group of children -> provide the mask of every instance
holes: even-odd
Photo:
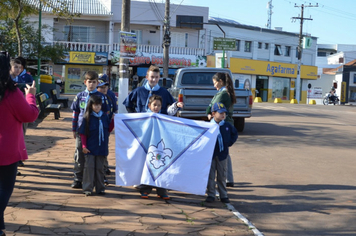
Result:
[[[117,110],[117,103],[116,98],[110,98],[109,93],[105,93],[103,86],[109,86],[106,81],[99,81],[97,73],[93,71],[88,71],[85,76],[84,84],[86,85],[87,89],[76,96],[71,107],[73,111],[73,118],[72,127],[73,135],[76,140],[76,145],[74,171],[74,181],[71,188],[82,188],[85,195],[88,196],[93,193],[94,187],[97,194],[105,194],[105,168],[107,168],[108,143],[109,135],[114,128],[113,115]],[[226,117],[227,110],[222,103],[215,103],[212,109],[212,122],[219,125],[219,133],[214,151],[213,158],[208,181],[206,202],[213,202],[215,199],[215,185],[217,184],[220,197],[222,202],[227,203],[229,202],[226,189],[226,160],[228,153],[228,147],[232,145],[237,139],[237,130],[229,123],[224,121]],[[175,102],[172,96],[166,89],[159,86],[160,70],[155,66],[151,66],[147,72],[146,78],[148,81],[145,86],[137,88],[130,93],[123,103],[129,112],[149,112],[160,113],[168,115],[175,115],[178,110],[185,105],[181,102]],[[142,198],[147,198],[152,190],[152,186],[144,185],[138,186]],[[166,189],[162,188],[156,188],[158,197],[166,200],[170,199]],[[215,176],[217,173],[217,182],[215,182]]]

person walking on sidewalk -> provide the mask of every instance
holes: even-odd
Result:
[[[229,123],[225,121],[227,110],[223,103],[215,103],[212,107],[212,117],[211,122],[219,125],[219,132],[216,143],[213,155],[213,159],[211,165],[208,182],[207,191],[208,196],[205,201],[207,202],[211,202],[215,201],[215,195],[216,193],[215,188],[216,184],[217,184],[221,202],[226,203],[230,203],[227,193],[226,184],[227,162],[227,157],[229,153],[229,147],[233,145],[237,141],[238,135],[236,128]],[[215,183],[215,175],[217,180]]]
[[[102,99],[102,105],[101,109],[104,113],[108,113],[108,103],[105,95],[97,91],[98,79],[98,74],[94,71],[87,71],[84,78],[84,83],[87,89],[77,94],[72,103],[71,108],[73,111],[72,126],[73,136],[76,140],[76,146],[74,156],[74,180],[71,186],[73,188],[82,188],[83,174],[85,158],[82,148],[82,144],[80,136],[78,132],[81,125],[83,121],[83,118],[88,101],[91,96],[94,95],[100,96]]]
[[[89,98],[82,124],[79,131],[82,143],[82,148],[85,155],[85,160],[83,178],[83,192],[87,197],[93,193],[94,186],[97,194],[105,194],[104,171],[104,167],[105,159],[108,154],[108,137],[113,128],[113,120],[110,120],[107,114],[102,111],[102,97],[94,95]]]
[[[228,73],[222,73],[218,72],[212,78],[214,86],[218,91],[218,92],[213,98],[209,106],[206,111],[209,121],[212,117],[211,113],[211,109],[214,104],[218,102],[223,103],[227,110],[226,115],[226,121],[230,123],[234,127],[234,121],[232,117],[233,111],[233,106],[236,102],[236,97],[234,89],[232,80]],[[232,163],[230,155],[228,153],[227,160],[227,182],[226,187],[234,187],[234,180],[233,176]]]
[[[36,105],[35,93],[36,94],[35,82],[32,82],[32,86],[26,84],[25,93],[26,98],[21,91],[16,87],[14,82],[10,76],[10,59],[7,53],[1,53],[0,56],[0,136],[0,216],[0,236],[5,236],[4,212],[12,194],[16,177],[18,161],[28,159],[24,138],[22,123],[27,122],[34,122],[37,118],[39,111]]]

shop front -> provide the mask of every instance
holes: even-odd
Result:
[[[239,79],[240,84],[244,84],[247,78],[251,80],[251,92],[256,97],[261,97],[262,102],[273,102],[276,98],[280,98],[284,102],[290,102],[290,100],[295,98],[295,82],[297,75],[297,65],[295,64],[255,60],[236,58],[230,58],[230,69],[235,79]],[[317,79],[317,67],[313,66],[307,66],[301,65],[301,102],[306,104],[307,92],[307,80],[313,79]]]
[[[108,63],[108,53],[104,52],[86,52],[70,51],[67,56],[65,60],[62,62],[63,66],[63,72],[65,80],[64,92],[67,94],[76,94],[86,89],[84,82],[84,77],[86,72],[90,70],[95,71],[99,74],[104,72]]]

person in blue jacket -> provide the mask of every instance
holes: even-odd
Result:
[[[11,67],[10,72],[11,77],[15,83],[25,83],[29,84],[33,82],[33,77],[29,74],[27,72],[25,68],[26,68],[26,61],[25,59],[21,57],[17,57],[16,59],[12,59],[10,62]]]
[[[85,160],[83,151],[82,150],[82,144],[80,136],[78,132],[81,125],[83,121],[83,118],[89,98],[94,95],[100,96],[102,99],[102,106],[101,108],[104,113],[108,114],[109,111],[107,99],[106,99],[105,95],[97,91],[98,79],[98,74],[94,71],[87,71],[85,75],[84,82],[86,89],[76,95],[71,106],[72,111],[73,109],[72,122],[72,126],[73,136],[76,140],[76,147],[74,157],[74,180],[71,186],[73,188],[82,188],[83,172]]]
[[[205,201],[207,202],[211,202],[215,201],[215,188],[216,184],[217,184],[221,202],[226,203],[230,203],[227,193],[226,185],[227,163],[227,157],[229,153],[229,147],[233,145],[237,141],[238,135],[236,128],[228,122],[225,121],[227,110],[223,103],[214,103],[212,107],[212,117],[211,122],[219,125],[219,132],[216,143],[213,155],[213,158],[209,175],[207,190],[207,194],[208,196]],[[217,180],[215,182],[215,175]]]
[[[108,142],[109,134],[113,128],[113,120],[110,120],[107,114],[102,111],[102,96],[93,95],[89,98],[83,120],[79,131],[82,143],[82,148],[85,155],[85,160],[82,186],[84,195],[88,196],[92,194],[94,186],[97,194],[105,194],[104,169],[105,158],[108,156]]]
[[[129,113],[138,112],[138,113],[143,112],[147,112],[148,108],[148,100],[153,94],[158,95],[162,97],[162,103],[161,114],[167,114],[167,108],[175,102],[175,101],[171,94],[164,88],[159,86],[158,84],[160,77],[160,72],[159,67],[151,65],[147,71],[146,78],[148,82],[143,86],[137,88],[132,91],[124,101],[123,104],[126,108]],[[183,106],[184,104],[180,105]]]

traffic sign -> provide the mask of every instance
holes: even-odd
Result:
[[[232,51],[236,50],[236,39],[232,38],[214,38],[213,41],[213,49],[216,50],[223,50]]]

